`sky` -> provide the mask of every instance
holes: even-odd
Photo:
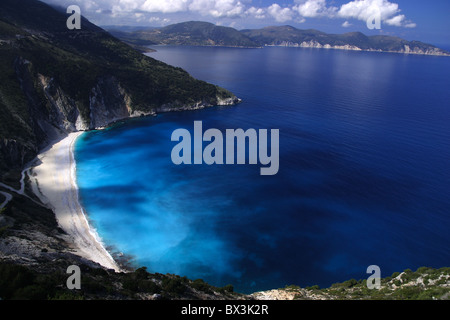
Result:
[[[309,0],[41,0],[44,2],[61,6],[79,5],[82,15],[99,26],[114,25],[143,26],[158,27],[185,21],[206,21],[219,25],[233,27],[237,29],[258,28],[274,25],[290,25],[300,29],[316,29],[324,32],[341,34],[347,32],[359,31],[367,35],[382,34],[397,36],[409,40],[418,40],[450,49],[450,0]],[[380,24],[376,25],[377,20],[374,18],[379,18]]]

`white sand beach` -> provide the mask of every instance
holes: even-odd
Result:
[[[104,247],[96,231],[92,229],[79,202],[79,196],[75,172],[76,168],[73,150],[75,141],[83,132],[77,132],[70,134],[62,140],[56,143],[40,154],[33,169],[33,176],[31,177],[34,192],[42,201],[54,210],[56,217],[61,228],[70,236],[72,241],[77,247],[77,254],[83,257],[96,262],[107,268],[120,271],[119,267],[112,257]]]

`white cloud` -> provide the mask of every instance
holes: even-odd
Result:
[[[392,3],[386,0],[355,0],[343,5],[342,5],[338,12],[338,16],[346,18],[352,18],[361,20],[365,21],[371,17],[375,14],[380,13],[382,20],[384,20],[391,17],[399,12],[398,4]]]
[[[231,18],[240,17],[244,15],[245,11],[245,5],[241,1],[237,0],[188,0],[190,3],[188,7],[190,11],[199,13],[203,15],[210,15],[216,18],[228,17]]]
[[[405,16],[403,15],[398,15],[386,20],[385,19],[385,23],[392,26],[402,26],[403,21],[405,20]]]
[[[330,17],[334,15],[334,12],[338,9],[335,7],[327,7],[326,0],[303,0],[301,1],[299,0],[295,2],[300,3],[296,6],[294,6],[294,10],[298,11],[299,14],[304,17],[311,18],[326,16]]]
[[[251,8],[247,9],[246,14],[257,19],[265,19],[266,17],[266,12],[263,8],[249,7]]]
[[[136,19],[137,22],[139,22],[143,20],[145,18],[143,13],[135,13],[134,15]]]
[[[146,12],[155,13],[170,13],[186,11],[188,8],[188,0],[163,0],[165,1],[157,0],[147,0],[138,8],[141,10]],[[126,0],[129,1],[134,1],[132,0]],[[134,2],[139,2],[138,0]]]
[[[352,26],[352,24],[347,21],[345,21],[342,25],[342,27],[346,28]]]
[[[294,13],[291,9],[287,7],[283,8],[281,7],[277,4],[273,4],[267,9],[269,14],[278,22],[284,22],[289,21],[293,19]]]
[[[383,22],[391,26],[407,26],[411,27],[416,25],[410,21],[407,21],[405,15],[401,15],[398,3],[393,3],[387,0],[355,0],[341,6],[337,13],[338,17],[349,19],[351,18],[366,21],[374,17],[374,15],[378,15]]]
[[[49,3],[65,6],[72,4],[79,5],[84,15],[91,18],[94,14],[119,18],[136,19],[148,18],[157,14],[169,14],[180,13],[185,15],[194,14],[218,19],[228,18],[272,19],[281,23],[292,21],[299,23],[305,22],[305,18],[338,18],[345,19],[343,26],[348,26],[352,19],[366,21],[376,13],[380,15],[382,22],[389,26],[412,28],[416,27],[415,23],[409,20],[402,14],[398,4],[385,0],[350,0],[339,7],[333,6],[334,0],[295,0],[289,5],[281,6],[278,0],[268,7],[260,7],[251,4],[258,2],[254,0],[42,0]]]
[[[233,0],[215,0],[215,8],[210,13],[215,17],[237,17],[242,16],[245,10],[245,6],[239,1]]]
[[[157,24],[164,25],[168,24],[171,20],[167,18],[162,19],[162,18],[156,16],[152,16],[148,18],[148,22],[152,24],[156,23]]]

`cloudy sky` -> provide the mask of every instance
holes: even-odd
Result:
[[[379,33],[399,36],[411,40],[418,40],[450,48],[450,0],[433,0],[429,1],[421,0],[41,0],[51,4],[57,4],[64,7],[74,4],[80,7],[83,15],[96,24],[103,25],[163,26],[174,23],[193,20],[206,21],[219,25],[230,26],[237,29],[256,28],[272,25],[284,25],[288,24],[303,29],[312,28],[331,33],[343,33],[353,31],[360,31],[368,35]],[[371,18],[378,14],[381,18],[381,29],[368,29],[367,20]]]

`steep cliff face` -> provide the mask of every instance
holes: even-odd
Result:
[[[345,45],[338,45],[322,44],[316,41],[311,40],[309,41],[304,41],[300,43],[295,43],[287,41],[283,41],[274,43],[267,46],[272,46],[293,47],[312,48],[316,48],[333,49],[346,50],[361,51],[362,49],[356,46],[347,44]]]
[[[105,126],[114,121],[126,118],[130,116],[131,107],[130,104],[131,100],[130,98],[114,77],[106,77],[98,80],[96,86],[91,90],[90,101],[90,129]]]
[[[224,98],[219,97],[212,102],[208,100],[204,100],[189,104],[181,104],[179,101],[174,103],[166,104],[160,106],[154,109],[155,111],[160,113],[167,112],[183,111],[190,110],[197,110],[214,106],[214,105],[221,106],[228,106],[235,105],[241,102],[241,100],[235,96]]]
[[[81,102],[73,99],[63,90],[55,79],[38,73],[33,73],[33,63],[18,56],[14,64],[14,68],[17,82],[20,86],[21,93],[26,98],[29,116],[25,117],[15,114],[15,120],[21,125],[28,128],[31,138],[26,140],[17,137],[17,139],[5,138],[0,140],[0,155],[4,166],[10,169],[22,167],[36,156],[38,151],[56,139],[60,139],[71,132],[93,129],[107,125],[113,122],[130,116],[130,99],[115,78],[111,77],[100,78],[92,89],[89,98],[89,104],[90,112],[87,117],[82,115]]]
[[[116,121],[132,117],[154,114],[158,112],[166,112],[201,109],[215,105],[233,105],[241,101],[234,96],[224,98],[206,99],[196,102],[187,104],[180,101],[161,105],[148,111],[132,110],[132,99],[114,76],[100,77],[90,91],[89,98],[89,113],[83,116],[82,102],[74,100],[64,91],[55,79],[38,73],[33,73],[33,63],[20,57],[15,61],[15,73],[22,92],[27,99],[30,117],[26,118],[15,118],[30,130],[33,139],[26,141],[20,141],[20,139],[0,139],[0,156],[8,168],[22,167],[36,156],[38,151],[56,139],[60,139],[71,132],[89,130],[104,127]]]
[[[362,51],[391,52],[398,53],[427,55],[450,56],[450,53],[435,46],[417,41],[409,41],[393,36],[381,35],[367,36],[359,32],[352,32],[341,34],[328,34],[314,29],[305,30],[297,29],[291,26],[273,26],[260,29],[246,30],[242,30],[241,32],[262,46],[285,46],[294,47],[317,48]]]
[[[415,45],[413,41],[409,44],[403,44],[391,49],[382,49],[375,47],[377,46],[366,48],[361,48],[355,45],[345,44],[346,45],[327,44],[329,43],[322,44],[316,41],[311,40],[309,41],[304,41],[300,43],[288,41],[277,41],[266,45],[269,46],[292,47],[312,48],[333,49],[341,50],[362,51],[390,52],[394,53],[415,54],[422,55],[445,56],[449,56],[449,54],[440,49],[431,46]]]
[[[50,108],[49,117],[48,121],[52,123],[61,130],[69,132],[86,129],[84,122],[81,117],[80,112],[76,105],[75,101],[69,97],[67,95],[53,78],[50,78],[40,74],[38,76],[38,82],[39,88],[44,92],[46,101]]]

